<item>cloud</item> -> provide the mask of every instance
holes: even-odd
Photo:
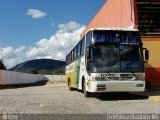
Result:
[[[41,58],[61,60],[65,60],[66,55],[80,39],[80,33],[84,30],[85,26],[72,21],[65,24],[59,24],[58,27],[57,32],[47,39],[47,38],[39,40],[35,45],[29,47],[25,46],[27,47],[22,46],[17,48],[9,47],[1,48],[0,46],[0,59],[2,59],[7,67],[7,68],[11,68],[20,63],[30,59],[41,59]]]
[[[84,30],[85,26],[83,25],[77,24],[79,23],[73,22],[72,21],[65,24],[59,24],[58,27],[58,31],[48,39],[43,39],[37,42],[35,47],[30,48],[29,52],[28,50],[27,53],[27,57],[40,58],[48,58],[61,60],[65,60],[65,57],[66,55],[69,51],[80,39],[80,33]]]
[[[27,15],[32,16],[33,19],[42,18],[48,15],[47,14],[47,13],[41,11],[37,9],[30,9],[27,11]]]
[[[15,49],[12,47],[10,47],[0,48],[0,59],[3,60],[4,63],[7,68],[10,68],[21,62],[23,62],[25,59],[25,52],[26,48],[23,46],[20,47]]]
[[[73,21],[69,21],[71,22],[64,24],[60,24],[58,25],[58,29],[62,30],[63,31],[73,31],[81,27],[81,25]]]

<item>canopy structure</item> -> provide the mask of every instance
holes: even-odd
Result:
[[[81,37],[82,38],[89,29],[94,28],[92,29],[101,28],[119,29],[138,29],[138,24],[135,12],[136,2],[135,4],[134,0],[107,0],[103,7],[100,10],[97,14],[88,25],[84,31],[82,32]]]
[[[82,38],[88,30],[92,28],[94,29],[98,28],[117,29],[139,29],[141,33],[142,36],[160,36],[160,0],[106,0],[105,4],[91,21],[83,32],[82,31],[81,38]]]

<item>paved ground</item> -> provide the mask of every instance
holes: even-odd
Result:
[[[130,95],[123,94],[113,93],[115,94],[94,95],[95,96],[89,98],[85,98],[83,94],[81,92],[75,91],[70,92],[64,83],[59,83],[57,84],[48,84],[40,86],[32,86],[20,87],[14,88],[0,89],[0,110],[5,109],[8,113],[13,114],[11,113],[26,114],[104,114],[108,113],[112,114],[121,113],[160,113],[160,102],[153,101],[148,99],[147,97],[143,97],[129,94]]]
[[[149,101],[150,100],[159,101],[160,103],[160,90],[159,89],[157,90],[153,90],[149,91],[151,90],[146,90],[145,92],[139,93],[132,93],[134,94],[144,96],[148,96]]]

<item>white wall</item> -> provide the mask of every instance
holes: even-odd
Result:
[[[21,84],[25,84],[36,83],[36,82],[49,80],[50,81],[65,81],[65,75],[43,75],[37,74],[39,75],[31,74],[17,72],[9,71],[0,70],[0,85],[8,85]]]
[[[50,81],[65,81],[66,77],[65,79],[65,75],[45,75],[45,78]]]

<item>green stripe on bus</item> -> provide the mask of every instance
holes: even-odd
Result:
[[[79,82],[80,71],[80,67],[81,59],[78,59],[76,62],[75,76],[75,87],[78,88]]]

